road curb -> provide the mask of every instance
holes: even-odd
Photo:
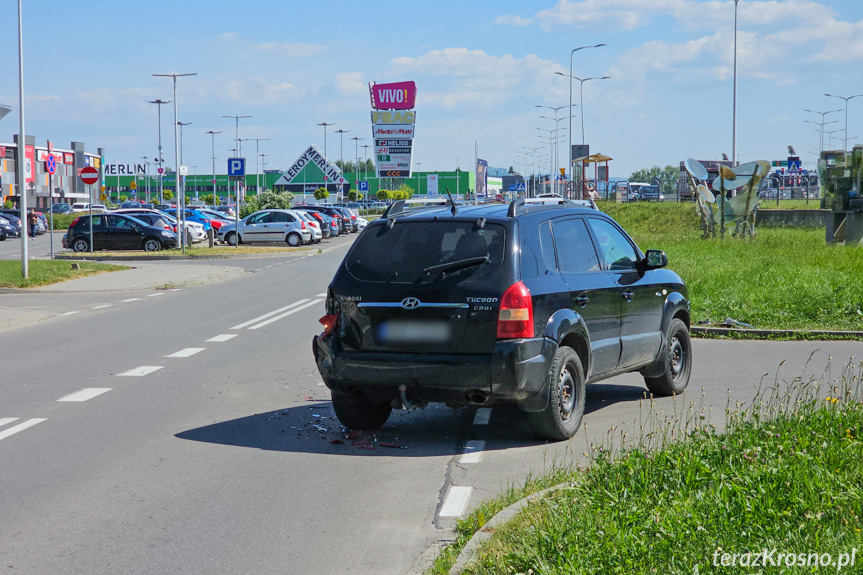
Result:
[[[713,327],[691,326],[690,333],[694,335],[705,334],[722,335],[739,334],[749,337],[760,337],[779,336],[783,337],[804,335],[805,336],[821,337],[825,336],[855,338],[859,338],[863,339],[863,331],[816,330],[796,330],[790,329],[782,330],[760,329],[747,329],[727,327]]]
[[[481,544],[488,540],[501,525],[516,516],[527,504],[552,492],[567,487],[569,483],[562,483],[545,489],[527,496],[523,498],[495,514],[485,525],[474,534],[460,552],[456,561],[449,571],[449,575],[461,575],[467,567]]]

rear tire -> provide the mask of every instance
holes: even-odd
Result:
[[[82,238],[79,238],[74,241],[72,245],[73,251],[78,252],[76,253],[81,253],[89,251],[89,244],[87,240]]]
[[[236,246],[238,242],[238,237],[236,232],[230,232],[226,235],[225,239],[226,243],[230,246]]]
[[[541,438],[558,441],[568,439],[574,436],[580,426],[585,407],[586,385],[582,363],[576,352],[568,346],[560,346],[556,352],[548,374],[549,389],[549,403],[545,410],[538,412],[528,412],[527,416],[532,429]]]
[[[363,396],[355,396],[332,390],[331,395],[334,410],[340,422],[348,428],[360,430],[377,430],[385,424],[392,410],[391,404],[384,402],[374,402]]]
[[[294,247],[300,246],[303,242],[302,237],[297,232],[292,232],[287,235],[285,241],[289,246]]]
[[[645,383],[650,392],[658,396],[680,395],[684,392],[689,382],[692,362],[692,351],[689,331],[686,325],[682,320],[675,318],[669,324],[665,339],[666,351],[662,360],[664,364],[664,373],[657,377],[644,377]]]

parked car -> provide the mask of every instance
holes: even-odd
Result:
[[[328,230],[330,235],[325,235],[325,237],[337,237],[340,233],[340,218],[337,218],[324,213],[312,210],[307,211],[302,208],[294,208],[294,211],[308,214],[309,215],[317,220],[321,226],[322,230]]]
[[[345,217],[348,218],[349,230],[351,233],[355,233],[359,231],[359,225],[357,219],[358,216],[353,213],[349,208],[345,207],[337,207],[333,209],[335,209]]]
[[[120,209],[142,208],[141,202],[135,201],[125,201],[120,204]]]
[[[55,203],[52,207],[52,212],[55,214],[63,214],[72,212],[72,208],[71,204],[67,203]]]
[[[177,246],[177,236],[173,232],[162,228],[152,227],[140,220],[129,215],[112,213],[113,214],[83,215],[75,219],[62,239],[62,246],[78,253],[90,251],[90,221],[92,217],[93,250],[142,250],[152,252]]]
[[[79,202],[72,204],[72,212],[77,213],[89,212],[90,203]]]
[[[200,213],[195,210],[189,209],[184,209],[185,220],[199,223],[203,225],[205,231],[211,229],[212,225],[211,219]],[[171,209],[160,210],[175,217],[179,217],[177,208],[169,208]]]
[[[174,233],[178,233],[179,225],[176,217],[157,210],[150,210],[140,208],[136,209],[118,210],[112,213],[122,213],[137,218],[146,213],[150,218],[157,217],[165,221]],[[208,235],[202,224],[187,220],[185,228],[187,231],[192,242],[197,243],[204,241],[208,239]]]
[[[649,201],[664,201],[664,195],[660,191],[659,186],[656,185],[642,186],[638,192],[640,200]]]
[[[14,215],[7,213],[0,213],[0,216],[6,221],[6,225],[10,226],[14,231],[14,236],[19,237],[21,233],[22,224],[20,218]]]
[[[334,207],[315,205],[300,205],[295,207],[295,209],[302,209],[308,211],[316,211],[339,219],[340,233],[349,233],[352,229],[352,221],[350,217],[344,214]]]
[[[2,230],[5,235],[5,238],[18,237],[19,233],[18,228],[14,225],[11,222],[5,215],[0,214],[0,230]]]
[[[327,290],[323,333],[312,340],[317,367],[331,394],[336,416],[350,429],[376,429],[385,423],[393,406],[415,407],[438,401],[452,406],[514,403],[524,410],[534,431],[543,438],[563,441],[579,429],[585,405],[585,385],[628,372],[640,372],[653,395],[683,394],[689,382],[693,354],[689,335],[690,309],[686,285],[678,275],[666,268],[668,259],[661,250],[643,251],[609,215],[565,201],[543,204],[517,200],[509,205],[464,206],[451,212],[451,206],[409,209],[403,201],[395,202],[380,219],[370,222],[346,255]]]
[[[313,235],[311,243],[319,243],[324,238],[330,236],[330,231],[328,226],[325,227],[326,234],[322,229],[323,225],[308,212],[297,210],[292,212],[304,220],[305,220],[307,225],[311,227]]]
[[[220,205],[215,207],[215,210],[221,212],[225,213],[233,217],[236,213],[234,206],[226,205]]]
[[[310,242],[312,238],[311,230],[304,220],[290,210],[272,209],[266,209],[254,213],[239,221],[239,228],[233,223],[226,224],[219,229],[217,239],[234,246],[240,243],[265,242],[285,242],[291,246],[298,246]]]

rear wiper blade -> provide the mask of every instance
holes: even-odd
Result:
[[[489,256],[485,256],[475,257],[446,263],[426,268],[423,270],[422,275],[425,276],[447,271],[472,267],[484,264],[490,261]]]

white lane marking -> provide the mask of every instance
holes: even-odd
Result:
[[[174,288],[169,291],[181,291],[181,288]]]
[[[112,388],[85,388],[78,391],[60,398],[57,402],[83,402],[98,396],[112,390]]]
[[[117,374],[119,376],[144,376],[163,368],[165,366],[142,366]]]
[[[490,419],[491,413],[491,408],[478,408],[473,423],[475,425],[484,425],[488,424]]]
[[[14,417],[9,417],[7,418],[0,418],[0,427],[1,427],[7,424],[15,421],[19,419]]]
[[[60,314],[62,316],[68,316],[73,315],[79,313],[79,311],[72,311],[68,312]]]
[[[162,293],[155,293],[153,294],[148,294],[147,298],[148,297],[155,297],[163,295]]]
[[[106,305],[102,305],[91,308],[91,309],[95,310],[107,308],[112,307],[112,304],[104,304]]]
[[[0,441],[8,437],[26,429],[33,426],[46,420],[45,418],[33,418],[28,420],[17,425],[0,432]]]
[[[252,270],[255,272],[263,271],[262,270],[262,268],[258,268],[256,269]]]
[[[237,336],[239,334],[221,334],[206,340],[206,342],[225,342]]]
[[[273,267],[271,264],[270,266],[266,266],[266,269],[269,269]]]
[[[319,303],[324,300],[316,299],[306,304],[274,317],[260,323],[247,328],[251,330],[255,330],[270,324],[309,307]]]
[[[327,295],[326,291],[325,293],[321,293],[316,295],[316,297],[326,297]]]
[[[467,486],[451,486],[440,512],[439,517],[459,517],[463,515],[471,496],[473,487]]]
[[[248,321],[229,328],[233,330],[241,329],[289,309],[309,301],[308,299],[303,299],[284,307],[262,315]]]
[[[485,441],[479,440],[472,440],[467,442],[463,453],[460,459],[461,464],[471,464],[480,462],[485,445]]]
[[[186,358],[201,352],[207,348],[186,348],[184,349],[169,355],[164,357],[171,358]]]
[[[121,303],[127,303],[135,301],[137,301],[141,298],[128,298],[130,299],[122,300],[121,299]]]

